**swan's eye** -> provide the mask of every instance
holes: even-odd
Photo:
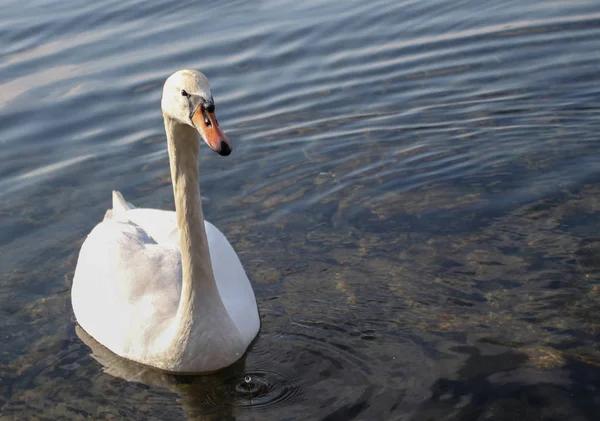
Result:
[[[182,89],[181,91],[181,95],[184,97],[189,97],[189,95],[186,91]]]
[[[210,102],[212,103],[210,103],[206,106],[206,110],[210,113],[213,113],[215,111],[215,107],[214,103]]]
[[[204,123],[205,123],[207,127],[211,127],[212,125],[210,120],[206,111],[206,109],[202,108],[202,112],[204,119]]]

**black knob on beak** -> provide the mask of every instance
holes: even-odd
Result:
[[[221,156],[227,156],[231,154],[232,149],[225,141],[221,141],[220,146],[220,148],[218,152]]]

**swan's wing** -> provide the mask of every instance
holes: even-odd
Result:
[[[219,293],[229,315],[242,335],[249,341],[256,335],[260,327],[260,321],[254,292],[240,260],[232,246],[222,232],[209,222],[205,220],[205,225],[214,275]]]
[[[82,328],[104,345],[121,355],[128,353],[132,344],[149,344],[174,316],[178,307],[181,289],[181,263],[179,250],[167,244],[156,243],[142,228],[131,222],[108,218],[96,226],[82,245],[73,281],[72,302],[76,318]]]

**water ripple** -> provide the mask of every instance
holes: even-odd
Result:
[[[455,344],[478,328],[494,338],[502,327],[513,335],[511,321],[541,317],[531,307],[560,314],[559,331],[578,324],[571,306],[552,298],[548,277],[564,283],[574,271],[587,313],[597,295],[593,268],[575,269],[577,259],[568,259],[581,233],[593,231],[598,207],[591,194],[573,205],[562,205],[548,218],[557,197],[578,196],[581,187],[597,179],[600,162],[600,70],[600,11],[596,1],[475,1],[301,1],[283,0],[206,2],[161,0],[78,4],[43,0],[29,2],[5,1],[0,29],[0,238],[3,278],[0,304],[8,337],[0,353],[6,366],[0,382],[0,408],[42,414],[42,402],[71,402],[64,412],[93,418],[108,401],[119,419],[180,418],[173,393],[185,409],[200,413],[272,409],[275,419],[301,414],[302,419],[396,419],[403,401],[421,402],[429,392],[431,357],[422,354],[440,340]],[[231,238],[256,286],[265,328],[242,366],[209,378],[189,380],[139,370],[102,372],[76,339],[63,332],[73,324],[66,294],[79,244],[110,203],[110,190],[119,188],[135,205],[174,208],[160,105],[161,86],[171,71],[186,67],[202,69],[210,78],[220,123],[234,142],[234,154],[223,160],[202,147],[200,165],[205,214]],[[578,326],[563,334],[576,342],[587,335]],[[506,231],[501,217],[505,213],[518,221]],[[586,223],[573,222],[575,209],[584,209]],[[545,214],[544,223],[513,213]],[[501,298],[510,296],[511,309],[502,308]],[[524,245],[511,238],[529,235]],[[586,250],[592,262],[594,241]],[[521,289],[521,281],[535,277]]]
[[[212,390],[201,398],[200,404],[208,413],[213,408],[218,408],[219,404],[226,400],[233,399],[235,406],[248,409],[270,409],[291,404],[301,396],[302,390],[297,377],[288,377],[280,373],[271,371],[264,370],[258,371],[246,371],[242,376],[235,376],[226,379],[221,387]]]

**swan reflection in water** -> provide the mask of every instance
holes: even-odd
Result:
[[[164,387],[179,395],[181,404],[187,419],[207,421],[218,420],[235,420],[235,408],[247,406],[253,398],[261,395],[264,391],[260,383],[245,371],[245,356],[232,365],[214,374],[191,376],[170,374],[160,370],[119,357],[94,339],[77,324],[75,331],[80,340],[92,350],[91,356],[103,366],[103,371],[112,376],[130,382],[134,382],[154,387]]]

